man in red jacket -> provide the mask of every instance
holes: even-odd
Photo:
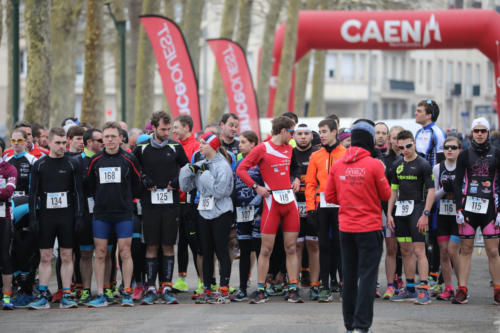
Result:
[[[380,201],[386,201],[390,198],[391,190],[385,175],[383,162],[371,157],[375,155],[374,138],[375,133],[373,125],[366,121],[360,121],[353,126],[351,133],[351,147],[347,149],[344,157],[333,165],[328,176],[325,192],[325,198],[327,202],[340,205],[339,214],[339,223],[343,278],[343,308],[344,324],[348,332],[368,332],[371,326],[373,317],[373,306],[377,280],[377,273],[383,247],[382,222]]]

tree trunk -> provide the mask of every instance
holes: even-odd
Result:
[[[52,65],[51,74],[52,78],[50,89],[52,93],[50,97],[50,104],[52,113],[51,122],[51,126],[59,126],[65,118],[74,116],[75,110],[75,87],[76,65],[77,54],[79,54],[78,31],[79,21],[82,10],[82,0],[75,1],[59,0],[52,0],[51,9],[50,34],[51,32],[51,55]]]
[[[144,128],[154,109],[154,72],[156,63],[152,47],[146,32],[142,26],[140,30],[136,76],[137,83],[134,118],[134,127]],[[159,9],[159,1],[155,0],[144,0],[142,8],[142,14],[150,14],[157,13]]]
[[[305,107],[306,92],[307,88],[309,73],[310,62],[311,58],[311,52],[308,52],[297,64],[296,68],[295,87],[295,94],[294,109],[299,117],[304,115]],[[318,0],[307,0],[306,4],[304,9],[311,10],[317,9],[318,4]]]
[[[31,122],[39,122],[45,126],[49,126],[50,114],[50,83],[51,79],[50,66],[50,37],[49,16],[50,0],[27,0],[25,3],[25,21],[27,52],[27,69],[24,119]]]
[[[1,43],[3,31],[3,1],[0,0],[0,45]]]
[[[7,39],[7,48],[8,52],[7,59],[7,66],[8,77],[7,88],[6,111],[6,127],[9,131],[12,127],[13,123],[13,117],[12,113],[13,101],[12,96],[13,92],[13,88],[12,84],[13,80],[13,62],[12,53],[13,49],[12,32],[12,6],[11,1],[7,1],[6,10],[6,19],[5,19]]]
[[[117,119],[124,120],[121,117],[121,111],[122,107],[121,98],[122,94],[121,89],[121,60],[120,37],[118,32],[115,28],[113,22],[112,32],[111,32],[114,37],[113,50],[112,49],[114,64],[115,74],[114,78],[115,90],[115,97],[116,111]],[[111,3],[111,8],[114,15],[117,21],[126,21],[125,12],[125,0],[113,0]],[[127,121],[131,121],[130,120],[127,116]],[[104,9],[107,11],[107,8]],[[111,18],[108,19],[111,21]]]
[[[131,125],[134,120],[135,101],[136,91],[136,75],[137,65],[138,47],[140,23],[139,16],[141,12],[141,2],[136,0],[128,0],[128,17],[130,24],[130,28],[127,32],[127,50],[126,54],[127,70],[127,96],[126,94],[127,102],[127,120]]]
[[[163,7],[163,15],[175,21],[175,12],[176,0],[164,0]],[[162,93],[162,110],[172,115],[171,112],[168,102],[164,93]]]
[[[235,39],[236,43],[237,42],[242,46],[245,51],[247,47],[250,34],[251,28],[252,7],[254,2],[253,0],[239,0],[238,7],[238,21]]]
[[[257,96],[260,116],[264,118],[267,112],[269,90],[269,83],[272,67],[272,60],[274,37],[275,29],[278,22],[279,14],[283,5],[283,0],[270,0],[269,9],[266,16],[266,21],[262,41],[260,67],[258,78],[257,91]]]
[[[87,0],[86,17],[85,46],[85,61],[84,82],[82,102],[82,109],[81,120],[89,123],[95,126],[100,126],[103,120],[104,108],[104,88],[103,65],[102,34],[103,26],[103,5],[101,1],[97,0]]]
[[[215,66],[213,75],[211,99],[208,121],[211,122],[218,122],[225,110],[226,100],[225,92],[218,68]],[[235,24],[236,14],[236,1],[230,0],[225,0],[224,7],[219,36],[222,38],[232,38]]]
[[[196,77],[199,75],[200,57],[200,49],[201,27],[202,18],[204,5],[205,5],[205,0],[189,0],[185,2],[185,11],[183,11],[183,17],[180,25],[185,38],[192,61]]]
[[[278,116],[284,113],[288,110],[288,104],[293,70],[295,61],[295,55],[297,39],[298,14],[299,10],[300,0],[290,0],[288,5],[286,26],[285,33],[278,78],[278,83],[275,101],[274,104],[274,115]]]

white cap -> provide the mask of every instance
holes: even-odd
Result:
[[[490,125],[488,121],[488,120],[483,117],[478,118],[474,119],[471,126],[471,130],[472,130],[477,126],[482,126],[486,127],[487,130],[490,131]]]
[[[306,124],[300,123],[302,124],[297,124],[294,129],[295,132],[302,131],[308,132],[312,132],[312,129]]]

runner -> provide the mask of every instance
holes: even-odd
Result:
[[[146,245],[146,255],[147,293],[140,303],[148,305],[153,304],[158,300],[156,282],[159,266],[158,255],[160,244],[163,255],[160,276],[161,287],[160,291],[162,299],[166,304],[178,304],[177,300],[172,294],[172,278],[175,257],[174,248],[177,238],[179,210],[179,169],[189,162],[181,144],[168,138],[170,134],[171,124],[170,116],[165,111],[159,111],[152,114],[151,123],[154,132],[152,137],[149,141],[139,144],[133,153],[142,169],[141,179],[145,190],[141,198],[143,222],[143,234]]]
[[[225,113],[222,117],[219,123],[219,126],[221,130],[221,144],[227,151],[231,151],[236,157],[239,153],[239,141],[236,137],[238,132],[239,120],[238,116],[233,113]]]
[[[63,296],[60,302],[60,308],[72,308],[78,306],[70,297],[71,278],[73,274],[73,248],[75,240],[74,229],[82,222],[83,206],[81,175],[79,167],[75,161],[64,154],[66,147],[66,136],[64,129],[56,127],[51,129],[49,133],[49,140],[50,154],[35,162],[31,176],[29,200],[30,218],[30,226],[33,231],[38,232],[39,238],[40,255],[41,259],[39,269],[39,287],[40,293],[36,300],[29,304],[27,308],[34,309],[50,308],[48,299],[49,294],[48,285],[51,274],[51,263],[55,238],[57,237],[60,250],[61,262],[61,275],[63,291]]]
[[[264,200],[264,206],[261,223],[261,235],[262,243],[258,261],[258,279],[257,290],[251,298],[250,303],[265,303],[268,299],[265,290],[265,282],[269,267],[269,261],[273,248],[278,226],[282,225],[288,275],[289,291],[287,301],[295,303],[303,303],[297,290],[298,266],[296,252],[296,245],[300,224],[297,204],[291,188],[289,168],[292,154],[292,147],[288,144],[294,132],[294,124],[292,120],[286,117],[277,117],[272,122],[272,136],[270,140],[260,144],[252,150],[250,154],[242,161],[236,172],[246,185],[255,190]],[[248,170],[255,165],[259,166],[265,186],[258,185],[249,175]]]
[[[18,172],[16,190],[13,195],[15,196],[21,196],[28,195],[29,191],[29,180],[33,165],[37,159],[32,155],[26,151],[27,139],[27,134],[23,130],[18,128],[13,130],[10,141],[14,152],[11,156],[6,157],[5,160],[16,168]]]
[[[320,274],[320,279],[321,283],[318,300],[320,302],[329,302],[333,301],[332,290],[334,286],[330,284],[330,274],[331,266],[334,273],[334,278],[336,278],[336,271],[339,270],[339,281],[342,281],[342,275],[340,267],[340,249],[338,229],[338,213],[339,209],[337,205],[327,203],[324,198],[324,191],[327,179],[331,166],[345,154],[346,149],[341,145],[337,139],[337,123],[332,119],[323,119],[318,125],[322,148],[311,155],[305,180],[306,188],[305,193],[307,217],[310,224],[317,225],[318,231],[320,254],[319,252]]]
[[[454,198],[454,187],[457,158],[462,149],[461,141],[457,137],[449,136],[444,143],[445,160],[434,166],[433,170],[436,192],[435,199],[438,204],[437,227],[437,238],[440,250],[440,263],[445,286],[445,290],[441,293],[436,295],[438,300],[451,300],[454,295],[452,283],[452,265],[458,273],[458,255],[460,244],[460,239],[458,233],[458,226],[456,222],[456,206]]]
[[[459,154],[457,161],[455,183],[454,189],[457,209],[456,221],[459,226],[459,232],[461,239],[458,273],[458,288],[452,302],[456,304],[463,304],[468,302],[468,291],[467,286],[476,229],[481,228],[489,263],[489,267],[494,289],[494,303],[500,306],[500,262],[498,250],[499,245],[500,221],[496,184],[497,180],[497,174],[500,168],[500,151],[492,146],[489,141],[490,124],[485,118],[478,118],[473,121],[471,126],[472,138],[470,147]]]
[[[415,150],[415,141],[413,135],[410,131],[404,130],[397,135],[398,146],[403,155],[403,159],[396,161],[392,168],[391,184],[392,192],[388,205],[388,225],[391,231],[395,231],[401,249],[406,280],[406,288],[399,294],[391,297],[391,301],[413,301],[417,304],[423,305],[432,303],[428,291],[428,263],[425,251],[425,235],[428,230],[430,210],[434,201],[435,192],[432,169],[428,162],[417,154]],[[418,262],[418,270],[420,278],[420,285],[417,292],[415,288],[415,273],[416,269],[415,256]],[[393,217],[393,211],[395,204],[397,208]]]
[[[389,129],[387,125],[383,122],[377,122],[374,127],[375,131],[375,148],[381,152],[383,154],[387,153],[388,151],[389,133]]]
[[[199,229],[203,255],[203,274],[204,294],[196,300],[196,304],[211,303],[230,303],[229,284],[231,265],[228,248],[229,234],[233,219],[233,203],[231,197],[234,182],[229,157],[217,137],[213,133],[209,132],[203,135],[200,141],[200,152],[206,158],[194,164],[185,165],[181,170],[179,178],[180,187],[185,192],[189,192],[196,188],[200,193],[198,208],[201,218]],[[214,272],[214,264],[213,255],[214,251],[220,264],[220,286],[218,292],[211,293],[211,282]]]
[[[14,125],[14,129],[20,129],[24,131],[27,135],[26,144],[26,148],[29,153],[34,156],[38,159],[43,156],[48,155],[49,151],[46,149],[33,143],[32,126],[29,122],[25,121],[19,121]],[[3,152],[3,156],[10,156],[14,154],[14,150],[12,146]]]
[[[310,268],[309,272],[311,288],[309,294],[311,300],[318,300],[319,296],[319,256],[318,233],[316,221],[307,218],[305,191],[306,185],[305,180],[311,154],[320,149],[317,147],[313,147],[311,143],[313,138],[312,131],[306,124],[299,124],[295,126],[294,140],[297,146],[293,149],[290,169],[293,180],[292,187],[294,189],[299,209],[300,221],[300,230],[297,242],[297,259],[300,267],[303,259],[302,255],[305,243],[307,250],[307,255]]]
[[[133,264],[131,256],[131,244],[133,233],[133,199],[140,191],[141,180],[139,167],[134,156],[124,151],[119,147],[122,140],[120,133],[121,129],[117,122],[108,122],[103,126],[104,150],[93,157],[90,163],[88,174],[89,193],[93,195],[95,203],[94,207],[93,228],[95,250],[95,273],[97,285],[97,296],[88,303],[89,307],[100,307],[107,306],[108,302],[103,294],[104,290],[105,263],[108,241],[113,227],[117,238],[117,245],[122,263],[121,270],[124,285],[121,306],[133,306],[131,283]]]

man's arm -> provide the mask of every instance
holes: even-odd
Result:
[[[317,167],[315,161],[310,157],[309,163],[306,174],[305,181],[305,189],[306,207],[306,211],[316,210],[315,203],[316,189],[318,185],[317,178],[316,179],[317,171]]]

